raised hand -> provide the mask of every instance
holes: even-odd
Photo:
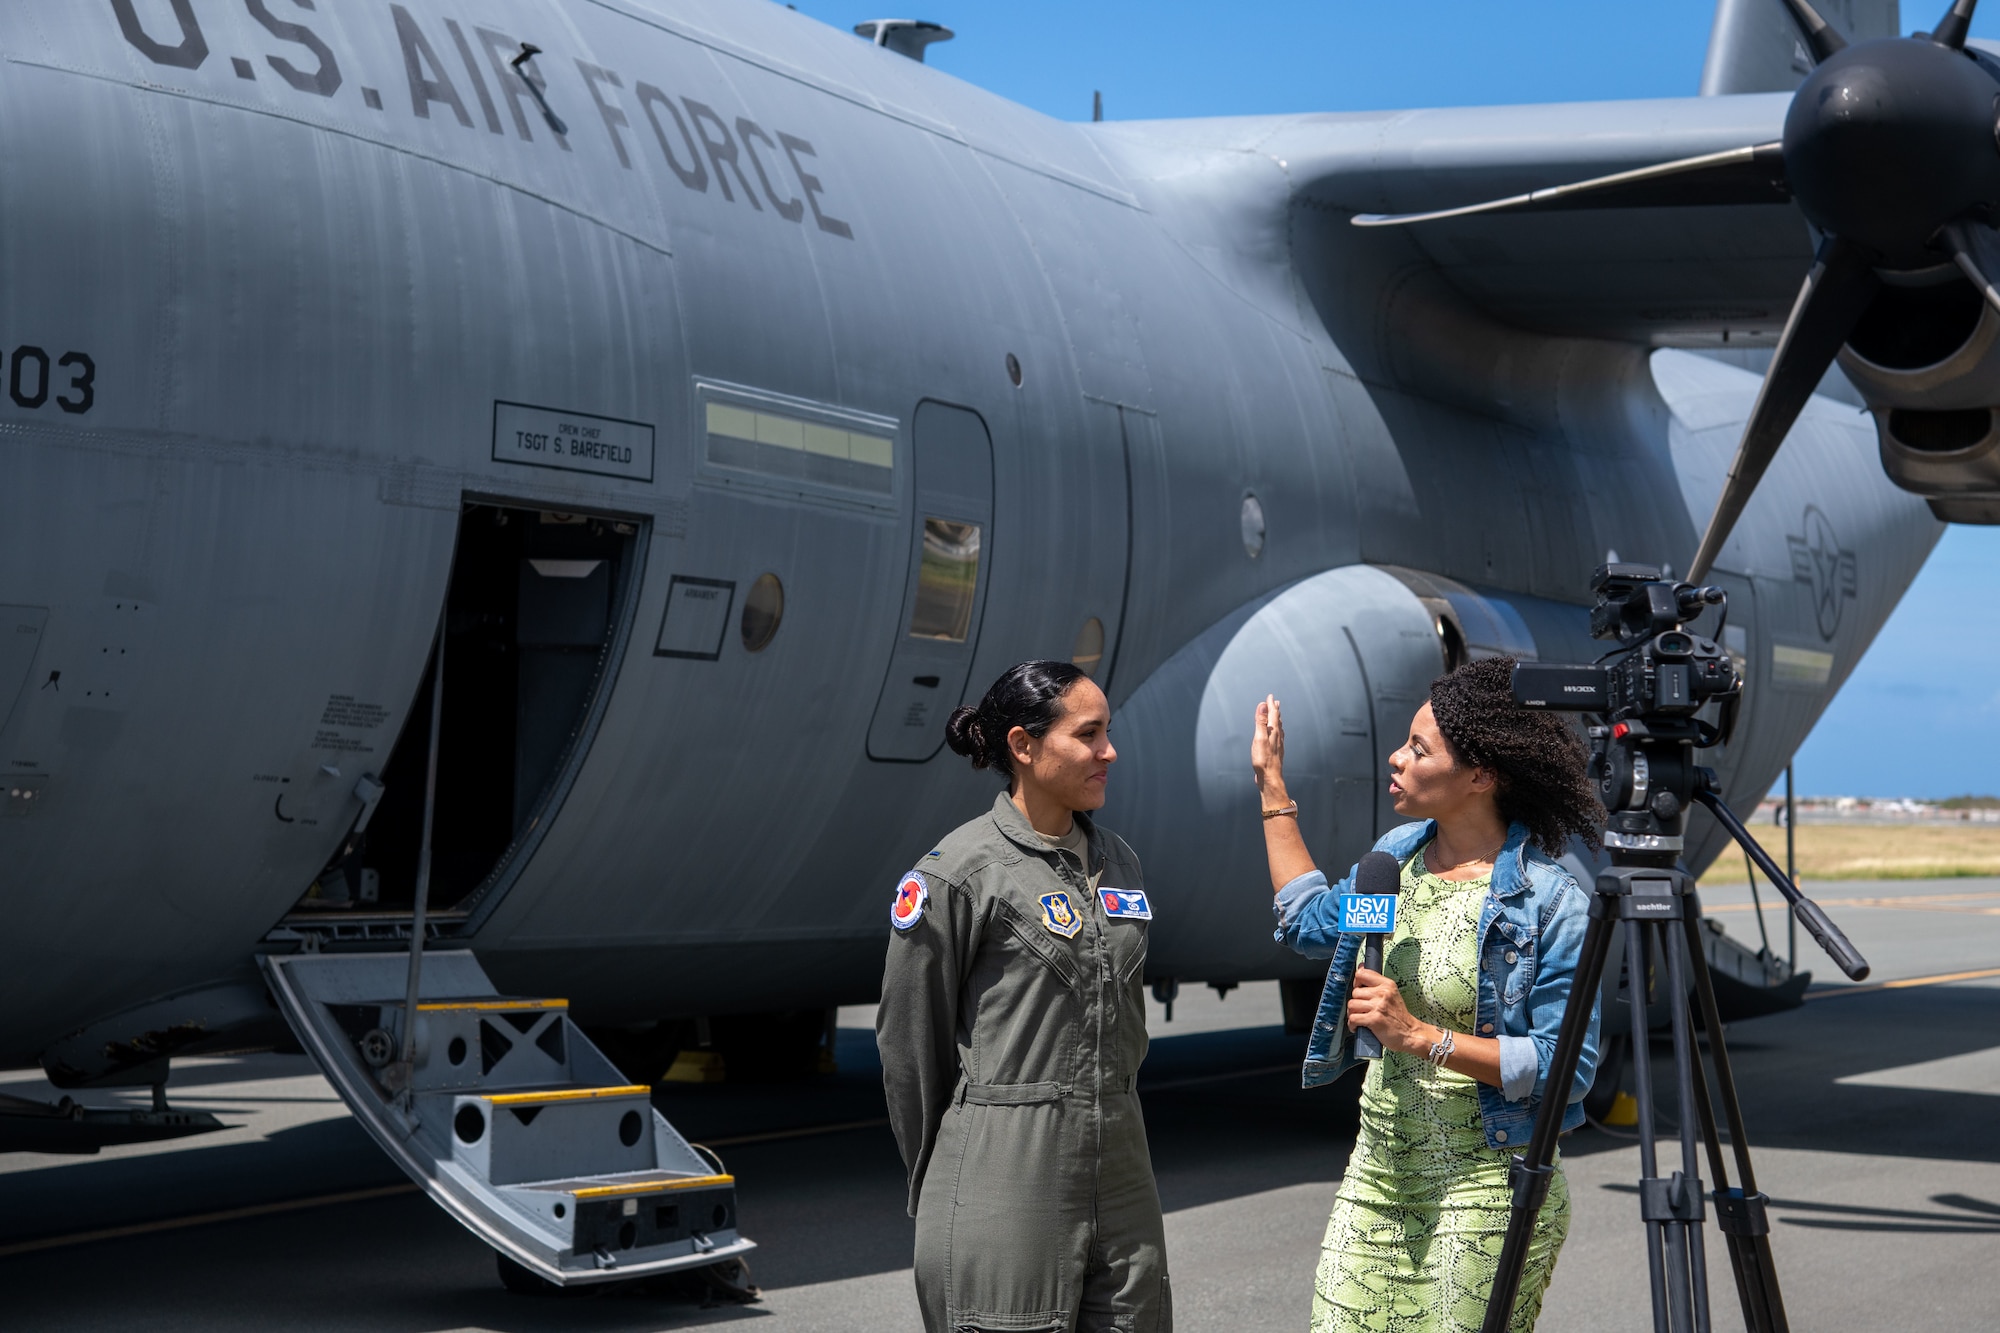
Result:
[[[1267,699],[1256,706],[1251,749],[1251,763],[1259,791],[1265,796],[1267,806],[1275,800],[1281,804],[1285,795],[1283,772],[1284,732],[1280,714],[1280,705],[1275,696],[1267,695]]]

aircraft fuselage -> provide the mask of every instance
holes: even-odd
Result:
[[[1,182],[0,595],[15,639],[0,664],[7,937],[0,945],[0,1057],[26,1062],[63,1034],[147,1000],[242,975],[258,949],[393,941],[399,869],[383,871],[381,902],[320,911],[301,899],[349,835],[364,774],[386,779],[380,845],[419,809],[433,642],[445,613],[445,746],[476,746],[486,804],[438,827],[442,937],[470,942],[499,981],[566,996],[591,1021],[828,1005],[871,998],[896,874],[989,800],[994,781],[938,749],[944,713],[1018,659],[1101,651],[1097,674],[1122,706],[1201,631],[1303,577],[1365,561],[1422,570],[1535,601],[1543,656],[1583,652],[1581,589],[1605,550],[1666,561],[1694,545],[1670,427],[1640,349],[1521,333],[1523,346],[1586,349],[1600,369],[1544,418],[1498,418],[1396,386],[1359,333],[1397,276],[1372,260],[1340,278],[1324,258],[1345,239],[1300,240],[1286,164],[1268,154],[1055,122],[772,6],[392,3],[316,8],[258,0],[120,0],[1,16]],[[1831,470],[1767,500],[1792,529],[1809,503],[1863,560],[1858,604],[1826,639],[1840,666],[1794,696],[1752,697],[1726,768],[1744,796],[1762,792],[1919,565],[1937,528],[1911,499]],[[1133,840],[1159,889],[1152,967],[1164,975],[1226,979],[1301,970],[1270,942],[1255,878],[1179,850],[1198,811],[1119,802],[1120,778],[1183,759],[1152,733],[1131,737],[1107,818]],[[1737,616],[1761,662],[1819,585],[1745,572]],[[744,608],[765,574],[783,590],[777,630],[760,646]],[[1372,830],[1328,828],[1342,856]]]

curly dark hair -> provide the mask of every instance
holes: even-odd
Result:
[[[1524,709],[1512,699],[1511,679],[1516,660],[1502,656],[1467,663],[1431,682],[1430,702],[1437,725],[1455,760],[1492,770],[1497,776],[1497,809],[1503,819],[1525,825],[1534,844],[1552,857],[1562,855],[1571,836],[1580,837],[1595,852],[1606,813],[1586,773],[1587,753],[1578,732],[1559,714]]]

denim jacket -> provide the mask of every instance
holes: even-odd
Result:
[[[1476,1035],[1499,1038],[1501,1087],[1478,1084],[1479,1103],[1488,1147],[1525,1146],[1540,1101],[1587,924],[1588,899],[1569,872],[1528,843],[1528,829],[1516,822],[1497,858],[1480,919]],[[1325,874],[1316,869],[1286,884],[1275,899],[1276,941],[1307,957],[1332,959],[1303,1067],[1303,1086],[1328,1084],[1357,1063],[1345,1015],[1362,937],[1339,934],[1338,892],[1352,890],[1354,869],[1336,890],[1330,890]],[[1561,1124],[1566,1132],[1583,1121],[1582,1099],[1592,1084],[1598,1052],[1599,1006],[1593,996],[1591,1018]],[[1402,862],[1436,835],[1433,820],[1399,826],[1379,839],[1375,847]]]

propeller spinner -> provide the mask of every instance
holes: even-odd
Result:
[[[1780,143],[1756,145],[1462,207],[1417,214],[1356,216],[1357,226],[1389,226],[1526,207],[1617,206],[1624,195],[1656,203],[1663,185],[1679,194],[1681,203],[1764,202],[1788,192],[1822,238],[1814,261],[1783,330],[1718,501],[1686,577],[1698,582],[1706,575],[1757,485],[1814,389],[1859,323],[1884,280],[1953,263],[1999,312],[2000,290],[1982,269],[1973,247],[1973,227],[2000,223],[2000,83],[1963,49],[1977,0],[1956,0],[1931,34],[1851,44],[1805,0],[1783,0],[1817,63],[1790,103]]]
[[[1948,256],[1999,309],[2000,294],[1981,270],[1970,244],[1969,224],[1991,226],[2000,207],[2000,85],[1962,49],[1977,0],[1956,0],[1932,35],[1848,45],[1804,0],[1784,0],[1810,39],[1818,63],[1793,98],[1782,139],[1785,176],[1801,211],[1825,237],[1780,339],[1716,506],[1687,575],[1694,581],[1705,577],[1761,478],[1819,380],[1856,327],[1881,282],[1880,273],[1930,269]]]

